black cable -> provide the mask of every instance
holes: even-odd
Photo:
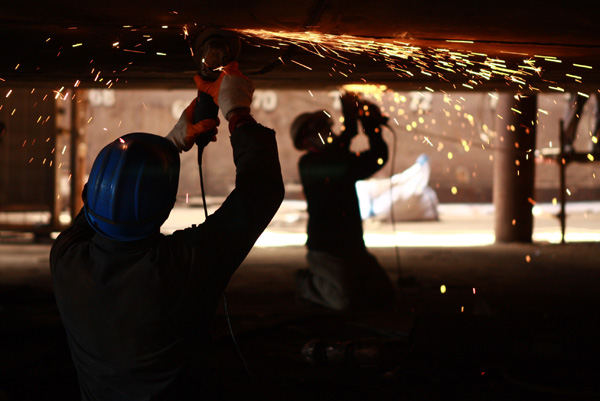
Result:
[[[403,277],[401,265],[399,246],[396,240],[396,222],[394,210],[393,191],[393,176],[395,172],[395,163],[397,148],[397,134],[388,123],[382,125],[386,127],[391,131],[393,139],[393,145],[390,168],[390,179],[389,177],[390,184],[389,188],[390,198],[390,216],[394,238],[394,243],[397,271],[398,275],[397,284],[400,287],[415,285],[415,279],[413,276]],[[404,292],[400,291],[401,296],[405,301]]]
[[[393,176],[395,172],[395,162],[397,147],[397,138],[396,133],[389,125],[385,124],[385,126],[391,131],[393,139],[393,144],[390,167],[390,184],[389,188],[390,198],[390,215],[394,237],[396,236],[396,223],[394,210],[393,191]],[[400,260],[399,246],[397,243],[396,238],[394,238],[394,244],[396,256],[397,270],[399,277],[402,276]]]
[[[252,382],[256,383],[256,381],[252,375],[248,366],[246,360],[241,352],[232,328],[227,300],[224,292],[223,296],[225,315],[226,313],[226,321],[227,321],[232,340],[240,358],[247,374],[252,381]]]
[[[203,205],[205,216],[205,220],[207,219],[208,215],[207,205],[205,195],[204,184],[203,175],[202,164],[201,160],[202,160],[203,147],[198,146],[198,158],[199,174],[200,180],[201,194]]]

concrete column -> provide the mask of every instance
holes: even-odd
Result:
[[[495,209],[495,232],[496,242],[531,242],[533,231],[533,218],[532,211],[535,187],[534,186],[535,173],[534,154],[536,141],[537,95],[523,96],[516,98],[511,94],[502,94],[497,108],[497,134],[494,169],[493,198]]]

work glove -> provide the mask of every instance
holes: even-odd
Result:
[[[359,100],[358,96],[354,93],[350,92],[345,92],[341,97],[342,112],[346,121],[350,120],[354,120],[358,117],[359,113]]]
[[[213,82],[204,80],[199,74],[194,77],[195,82],[199,91],[204,92],[210,95],[221,110],[228,122],[231,117],[230,112],[236,109],[250,109],[254,88],[252,82],[241,73],[237,62],[230,62],[223,70],[217,80]]]
[[[195,124],[193,122],[194,108],[197,100],[193,100],[190,104],[182,113],[179,119],[171,131],[167,134],[166,138],[171,140],[181,152],[190,150],[194,144],[197,137],[204,133],[214,130],[216,133],[216,128],[219,124],[218,118],[216,119],[204,119]],[[216,137],[213,136],[212,141],[216,141]]]

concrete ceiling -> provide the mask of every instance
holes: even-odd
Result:
[[[27,86],[46,84],[72,87],[79,79],[81,87],[131,88],[136,87],[190,88],[196,67],[190,55],[189,40],[202,29],[211,26],[237,30],[243,39],[240,63],[242,70],[253,78],[257,87],[318,88],[361,82],[386,84],[392,88],[416,90],[523,90],[596,92],[600,86],[600,37],[598,31],[596,7],[592,4],[569,8],[550,2],[506,0],[502,2],[453,2],[433,0],[427,2],[334,0],[256,1],[222,0],[218,2],[198,1],[170,1],[166,2],[105,0],[101,2],[67,0],[18,2],[13,0],[0,5],[0,87]],[[256,37],[247,30],[267,30],[269,39]],[[275,37],[284,31],[285,37]]]

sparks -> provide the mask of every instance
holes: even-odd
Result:
[[[322,58],[328,58],[337,63],[352,65],[349,59],[343,54],[362,54],[366,55],[375,61],[382,61],[391,70],[399,76],[414,76],[412,72],[408,70],[407,63],[411,63],[421,74],[429,76],[436,76],[443,80],[448,81],[444,73],[455,74],[459,73],[471,78],[467,87],[471,89],[483,79],[490,80],[493,76],[506,77],[511,81],[521,85],[525,84],[523,77],[531,76],[534,72],[541,76],[542,68],[535,65],[535,60],[529,58],[522,61],[523,66],[511,67],[504,60],[488,57],[485,53],[453,51],[445,48],[422,48],[403,42],[391,39],[378,39],[345,35],[335,35],[309,31],[305,32],[289,32],[246,29],[237,31],[250,42],[254,39],[276,41],[276,48],[283,46],[296,46],[310,53]],[[472,41],[460,40],[447,40],[448,43],[472,43]],[[557,62],[556,57],[545,56],[537,56]],[[335,67],[334,71],[344,76],[349,76]],[[293,62],[306,68],[308,67],[293,60]],[[262,42],[255,46],[266,45]],[[433,68],[441,70],[433,72]],[[530,57],[525,54],[518,54],[524,56]]]
[[[309,70],[312,70],[312,68],[303,64],[300,63],[294,60],[292,60],[290,61],[296,64]]]
[[[343,89],[349,92],[361,93],[369,95],[380,96],[388,89],[386,85],[362,84],[348,84],[343,86]]]
[[[325,144],[325,142],[320,132],[319,131],[318,135],[323,144]]]
[[[593,67],[591,66],[579,64],[575,64],[574,62],[573,66],[581,68],[589,69],[593,69]]]

